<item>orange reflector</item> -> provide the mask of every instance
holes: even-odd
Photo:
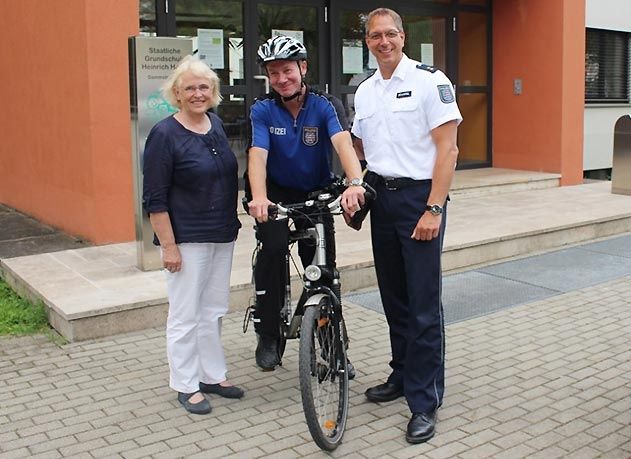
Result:
[[[320,318],[318,321],[318,328],[319,328],[323,327],[328,324],[328,318],[324,317],[325,318]]]
[[[326,420],[323,425],[325,429],[330,430],[334,429],[336,426],[336,425],[335,421],[331,420]]]

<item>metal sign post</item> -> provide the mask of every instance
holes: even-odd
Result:
[[[616,194],[631,195],[631,119],[630,115],[624,115],[618,119],[615,125],[614,132],[613,160],[612,167],[612,193]]]
[[[144,145],[151,128],[159,121],[176,111],[161,95],[160,88],[182,58],[192,52],[192,40],[188,38],[154,37],[130,37],[129,42],[130,80],[130,105],[132,136],[132,161],[135,207],[135,222],[137,253],[137,267],[142,270],[150,270],[159,269],[162,265],[158,248],[153,245],[153,233],[148,216],[142,207],[142,178]]]

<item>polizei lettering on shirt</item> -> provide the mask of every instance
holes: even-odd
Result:
[[[270,134],[277,135],[282,135],[282,136],[286,135],[286,128],[283,128],[270,126],[269,128]]]

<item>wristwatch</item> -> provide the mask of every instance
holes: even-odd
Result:
[[[425,211],[429,211],[431,214],[435,216],[442,215],[443,211],[443,207],[437,204],[432,204],[434,205],[426,205],[425,210]]]
[[[363,182],[364,181],[360,178],[354,178],[351,180],[350,181],[346,178],[345,177],[344,182],[345,186],[362,186]]]

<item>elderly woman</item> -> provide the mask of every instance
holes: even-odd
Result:
[[[206,64],[191,56],[186,56],[162,87],[164,97],[180,111],[156,124],[148,136],[144,152],[144,177],[143,204],[155,233],[154,243],[160,246],[166,276],[169,305],[166,334],[171,388],[178,392],[178,400],[188,412],[205,415],[212,410],[203,393],[212,393],[229,398],[242,398],[243,390],[230,384],[226,378],[226,365],[221,339],[221,321],[228,309],[229,283],[234,245],[240,225],[237,216],[237,161],[230,147],[220,118],[207,110],[217,106],[221,100],[218,77]]]

